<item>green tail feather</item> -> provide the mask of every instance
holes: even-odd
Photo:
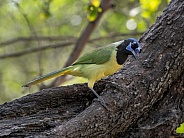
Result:
[[[73,66],[69,66],[69,67],[64,68],[60,70],[53,72],[50,73],[40,77],[40,78],[35,79],[29,82],[22,86],[23,87],[29,87],[33,85],[37,84],[46,80],[56,77],[67,74],[72,70],[73,70],[74,67]]]

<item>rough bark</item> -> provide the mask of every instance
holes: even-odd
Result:
[[[97,101],[93,101],[94,96],[87,87],[86,85],[74,85],[70,86],[47,89],[41,91],[4,104],[0,106],[0,136],[3,137],[110,137],[131,138],[140,137],[144,138],[153,137],[168,137],[176,135],[174,130],[180,123],[184,121],[183,113],[184,109],[184,0],[172,0],[153,26],[144,34],[140,40],[140,42],[143,47],[143,51],[139,60],[137,61],[130,59],[122,69],[113,75],[108,77],[105,79],[96,83],[95,90],[100,93],[111,110],[110,112],[106,111]]]

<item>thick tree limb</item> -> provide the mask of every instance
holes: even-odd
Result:
[[[2,105],[0,107],[0,136],[5,137],[60,137],[146,137],[168,137],[173,135],[175,129],[180,123],[184,121],[183,115],[184,107],[184,40],[184,1],[180,0],[173,0],[164,11],[162,15],[158,18],[156,23],[143,35],[140,41],[143,46],[143,51],[139,60],[139,61],[130,60],[124,67],[123,69],[104,80],[98,82],[95,86],[95,90],[100,93],[111,110],[111,112],[106,111],[97,101],[91,102],[94,97],[86,85],[75,85],[64,87],[48,89],[32,94]]]

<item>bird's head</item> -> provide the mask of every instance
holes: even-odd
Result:
[[[129,55],[133,55],[135,59],[138,59],[139,55],[141,52],[141,46],[138,41],[134,38],[129,38],[125,40],[126,46],[126,53]]]
[[[138,59],[139,55],[141,52],[141,46],[138,41],[134,38],[129,38],[127,39],[113,43],[113,45],[115,45],[117,49],[115,50],[117,51],[116,58],[118,64],[121,65],[125,62],[128,57],[128,55],[133,55],[135,59]]]

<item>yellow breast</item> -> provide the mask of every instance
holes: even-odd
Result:
[[[116,60],[116,51],[114,51],[111,56],[110,60],[107,62],[103,64],[98,64],[100,65],[93,64],[83,65],[83,71],[84,69],[83,76],[83,77],[88,78],[89,82],[88,80],[88,86],[92,88],[95,82],[106,76],[110,75],[114,73],[121,68],[122,65],[119,65]]]
[[[116,52],[115,50],[112,54],[112,55],[109,61],[102,65],[103,67],[103,71],[105,76],[106,76],[110,75],[114,73],[122,67],[122,65],[119,65],[116,60]]]
[[[95,82],[106,76],[110,75],[114,73],[122,67],[122,65],[119,65],[116,60],[116,51],[112,51],[114,52],[112,53],[110,58],[108,62],[101,64],[83,64],[76,66],[76,68],[69,73],[70,75],[83,77],[88,79],[88,86],[92,88]]]

